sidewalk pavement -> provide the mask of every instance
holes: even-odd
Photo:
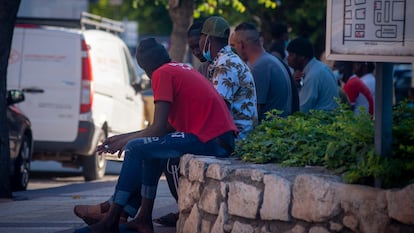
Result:
[[[110,181],[104,181],[86,182],[58,187],[54,188],[31,190],[13,193],[13,200],[5,199],[0,199],[0,233],[68,233],[87,225],[73,213],[73,207],[78,204],[97,204],[109,198],[113,192],[116,181],[111,179]],[[156,218],[172,212],[176,212],[178,207],[174,199],[169,192],[168,186],[166,181],[163,178],[159,183],[154,209],[153,218]],[[165,227],[154,225],[155,229],[155,233],[176,233],[175,227]]]

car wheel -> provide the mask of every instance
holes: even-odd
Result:
[[[94,154],[87,156],[83,156],[82,161],[82,170],[85,181],[90,181],[99,179],[103,178],[105,174],[107,161],[106,160],[104,154],[99,155],[98,153],[94,153]],[[99,143],[103,142],[105,138],[104,133],[102,133],[98,141]]]
[[[18,157],[15,162],[15,165],[14,174],[12,174],[11,183],[12,189],[13,191],[17,191],[26,190],[29,182],[30,165],[31,157],[31,144],[28,136],[24,135],[21,141],[22,142],[19,153]]]

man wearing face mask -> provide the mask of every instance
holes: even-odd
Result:
[[[238,139],[244,139],[251,130],[257,125],[258,121],[257,105],[255,83],[251,71],[236,53],[234,53],[228,43],[230,32],[230,26],[224,18],[217,16],[210,16],[204,23],[201,32],[201,36],[199,44],[205,58],[211,63],[208,69],[208,78],[212,83],[218,92],[224,99],[229,108],[239,132]]]
[[[194,56],[199,60],[201,64],[199,65],[197,69],[203,76],[207,77],[207,69],[210,63],[206,60],[202,53],[200,46],[199,48],[199,43],[201,34],[201,30],[203,25],[203,21],[197,21],[192,24],[187,31],[187,39],[188,45],[193,55]]]

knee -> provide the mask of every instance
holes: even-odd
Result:
[[[140,141],[139,139],[135,139],[128,142],[125,146],[125,156],[138,156],[142,154],[142,146],[140,145],[143,145]]]

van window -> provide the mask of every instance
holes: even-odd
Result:
[[[111,38],[103,37],[93,38],[92,36],[90,44],[90,51],[92,64],[94,68],[93,70],[93,74],[95,82],[105,86],[111,87],[115,84],[120,85],[124,84],[126,82],[124,72],[125,74],[125,63],[123,60],[122,47],[121,49],[115,41]]]
[[[129,56],[129,51],[127,51],[124,49],[123,51],[125,56],[126,64],[127,62],[128,74],[129,84],[131,85],[133,83],[138,81],[137,78],[136,72],[134,67],[131,63],[130,54]]]

